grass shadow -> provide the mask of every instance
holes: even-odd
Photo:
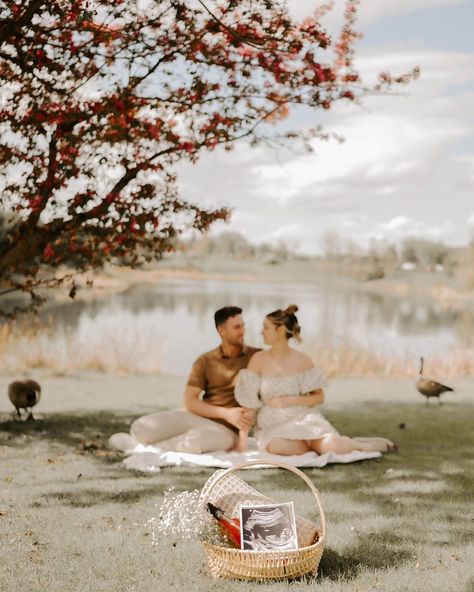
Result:
[[[59,443],[67,447],[77,447],[81,441],[93,439],[106,440],[112,433],[128,431],[131,423],[136,416],[121,412],[100,411],[98,412],[81,412],[44,414],[42,418],[34,421],[17,421],[0,416],[0,443],[12,447],[19,446],[40,441]],[[25,444],[24,436],[29,436],[28,440]]]
[[[46,500],[55,500],[61,504],[73,508],[89,508],[95,506],[107,504],[124,504],[128,505],[137,503],[153,496],[157,496],[157,488],[154,486],[149,486],[138,489],[117,492],[115,491],[102,491],[95,489],[85,489],[77,491],[59,492],[49,493],[43,496]]]
[[[170,470],[163,474],[135,473],[130,471],[124,472],[122,468],[120,478],[121,482],[120,491],[107,489],[107,482],[115,480],[115,475],[110,476],[110,471],[104,472],[98,477],[92,477],[89,482],[83,480],[76,482],[80,485],[71,489],[57,489],[41,495],[40,500],[36,499],[30,506],[34,508],[58,504],[72,508],[90,508],[105,505],[131,505],[145,502],[146,500],[155,498],[157,504],[161,502],[164,492],[172,488],[178,492],[186,490],[194,490],[208,478],[208,473],[198,469],[196,473],[200,472],[199,479],[185,471],[180,467],[170,467]],[[149,482],[144,484],[143,477]]]
[[[412,557],[412,552],[392,546],[390,532],[385,532],[376,537],[361,538],[356,546],[349,548],[343,553],[339,553],[333,549],[326,548],[321,559],[319,570],[320,579],[339,580],[349,580],[357,578],[361,570],[368,569],[372,570],[392,568],[404,563]]]

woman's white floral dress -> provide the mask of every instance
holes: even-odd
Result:
[[[240,406],[258,409],[256,420],[255,435],[259,449],[264,451],[271,440],[278,438],[283,438],[293,440],[307,440],[318,439],[330,434],[339,432],[323,417],[316,407],[294,406],[282,408],[275,408],[265,404],[269,400],[275,397],[287,395],[304,395],[318,389],[323,388],[326,384],[321,372],[317,367],[312,369],[286,376],[262,376],[246,369],[241,370],[238,375],[235,390],[235,397]]]

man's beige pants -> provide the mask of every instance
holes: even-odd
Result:
[[[113,448],[126,451],[134,448],[139,444],[152,444],[164,450],[193,453],[202,453],[214,451],[230,450],[237,442],[237,434],[227,427],[210,419],[196,415],[183,409],[178,409],[151,414],[140,417],[131,424],[130,435],[124,433],[114,434],[109,440],[109,445]]]

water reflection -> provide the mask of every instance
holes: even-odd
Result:
[[[47,314],[52,324],[80,334],[87,341],[88,336],[99,332],[108,334],[112,327],[125,335],[133,329],[134,339],[147,340],[160,356],[162,372],[181,375],[186,374],[192,362],[198,354],[215,346],[217,338],[213,324],[213,314],[216,309],[229,304],[243,307],[247,326],[247,342],[261,346],[260,330],[264,315],[273,310],[295,302],[300,308],[298,315],[302,329],[302,336],[306,342],[354,343],[362,347],[388,355],[393,354],[417,357],[447,350],[465,341],[469,332],[465,328],[474,326],[473,315],[445,310],[436,305],[366,293],[360,290],[342,289],[327,285],[255,283],[216,281],[168,280],[153,286],[141,286],[101,301],[68,303],[50,308]]]

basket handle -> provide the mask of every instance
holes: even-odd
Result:
[[[256,465],[273,465],[291,471],[302,479],[309,487],[315,498],[320,517],[321,532],[321,536],[325,538],[325,533],[326,527],[324,510],[323,510],[318,490],[317,489],[307,475],[297,468],[282,462],[273,460],[261,459],[263,460],[253,460],[238,464],[223,471],[211,484],[207,490],[207,495],[208,497],[216,485],[219,481],[229,474],[244,468]]]

